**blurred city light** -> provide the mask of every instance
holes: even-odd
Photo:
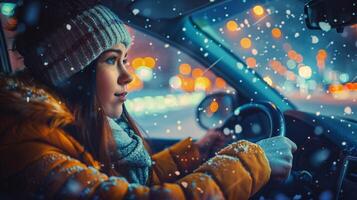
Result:
[[[256,60],[256,59],[252,57],[248,57],[246,60],[246,62],[248,66],[248,67],[252,68],[256,67],[256,63],[257,65]]]
[[[180,73],[184,75],[189,75],[191,72],[191,66],[189,64],[185,63],[184,63],[180,65],[179,68]]]
[[[316,57],[317,62],[317,66],[318,66],[320,71],[324,69],[325,67],[325,62],[327,58],[327,53],[324,49],[320,49],[317,54]]]
[[[344,89],[343,85],[339,84],[333,84],[329,86],[329,92],[334,93],[338,93],[343,91]]]
[[[203,72],[204,73],[202,69],[198,68],[196,68],[192,70],[192,77],[195,78],[202,76],[203,76]]]
[[[215,101],[212,101],[209,107],[210,109],[208,110],[212,113],[218,112],[217,111],[219,107],[219,104]]]
[[[272,36],[277,39],[281,38],[282,34],[280,29],[278,28],[273,28],[272,31]]]
[[[317,57],[318,60],[325,60],[327,58],[327,54],[326,50],[322,49],[321,48],[318,52]]]
[[[349,80],[349,75],[347,73],[344,73],[340,74],[339,78],[342,83],[348,82]]]
[[[169,82],[170,86],[174,89],[180,89],[182,84],[182,82],[180,78],[181,77],[175,76],[174,76],[170,78]]]
[[[312,74],[312,70],[311,67],[304,65],[306,66],[301,66],[299,69],[299,74],[302,78],[307,79],[311,78]]]
[[[135,72],[139,76],[141,80],[146,82],[151,80],[153,77],[153,73],[152,69],[146,66],[142,66],[138,68],[137,68]]]
[[[269,76],[265,76],[263,79],[269,86],[273,86],[273,82],[271,78]]]
[[[181,87],[184,91],[189,92],[193,92],[195,89],[195,80],[193,78],[187,77],[181,77],[182,82]]]
[[[131,66],[135,69],[136,69],[142,66],[145,66],[145,62],[143,58],[139,57],[132,60],[134,61],[131,62]]]
[[[131,64],[131,66],[135,69],[139,68],[143,66],[147,67],[152,69],[155,68],[156,63],[154,58],[150,57],[140,58],[142,57],[138,57],[134,59],[133,60]]]
[[[215,86],[219,89],[224,89],[226,86],[226,82],[224,81],[225,80],[219,77],[217,77],[215,81]]]
[[[287,62],[287,67],[290,69],[294,69],[296,66],[296,62],[293,60],[289,59]]]
[[[285,75],[285,74],[287,70],[281,63],[281,62],[276,60],[272,60],[270,61],[269,62],[269,66],[279,74],[281,75]]]
[[[251,47],[251,40],[249,38],[245,37],[240,40],[240,44],[242,48],[247,49]]]
[[[237,31],[239,27],[238,24],[233,20],[231,20],[226,23],[226,28],[230,31]]]
[[[204,76],[196,78],[195,83],[195,91],[206,91],[210,89],[211,85],[211,81],[206,77],[202,77]]]
[[[291,50],[288,51],[288,54],[287,54],[290,59],[295,60],[296,60],[298,56],[297,52],[291,49]]]
[[[2,3],[1,8],[1,13],[4,15],[9,17],[14,15],[14,12],[16,5],[15,3]]]
[[[169,94],[164,96],[161,95],[157,96],[148,96],[140,97],[129,99],[125,102],[126,107],[130,113],[136,116],[141,116],[145,114],[161,113],[165,113],[169,111],[179,110],[185,107],[196,105],[204,98],[205,94],[204,92],[194,92],[192,93]]]
[[[145,57],[144,60],[145,67],[146,66],[150,68],[154,68],[156,63],[154,58],[150,57]]]
[[[345,84],[346,88],[352,91],[357,91],[357,82],[353,83],[347,83]]]
[[[258,16],[262,16],[264,13],[264,8],[262,6],[258,5],[256,6],[254,6],[253,9],[253,13]]]
[[[296,79],[295,73],[291,71],[287,71],[286,74],[286,79],[291,81],[295,81]]]

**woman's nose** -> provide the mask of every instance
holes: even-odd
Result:
[[[129,72],[129,71],[125,69],[121,69],[123,70],[120,70],[120,73],[118,79],[118,84],[122,85],[126,85],[133,81],[133,77],[132,76]]]

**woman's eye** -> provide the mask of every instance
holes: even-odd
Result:
[[[116,61],[116,57],[110,57],[105,60],[105,61],[107,64],[114,65]]]
[[[128,60],[126,59],[125,60],[124,58],[123,63],[125,66],[128,62]]]

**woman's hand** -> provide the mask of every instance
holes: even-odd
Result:
[[[291,171],[292,165],[292,161],[293,157],[292,153],[296,151],[297,147],[296,144],[286,137],[282,136],[277,136],[275,137],[268,138],[257,142],[258,145],[263,149],[268,160],[271,168],[271,179],[281,181],[286,179],[289,175]]]
[[[211,129],[207,131],[207,132],[202,138],[195,142],[199,149],[201,158],[203,161],[207,160],[214,152],[219,150],[223,148],[227,142],[231,140],[231,137],[227,136],[220,131],[215,129]]]

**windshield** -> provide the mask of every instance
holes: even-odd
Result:
[[[313,112],[317,115],[337,115],[357,119],[357,104],[356,100],[357,96],[357,25],[346,27],[343,33],[338,33],[326,23],[320,23],[322,30],[307,30],[303,11],[304,5],[302,1],[273,0],[267,3],[257,4],[247,3],[250,1],[231,1],[193,15],[193,20],[200,28],[246,63],[247,67],[252,68],[270,85],[296,105],[299,110]]]

